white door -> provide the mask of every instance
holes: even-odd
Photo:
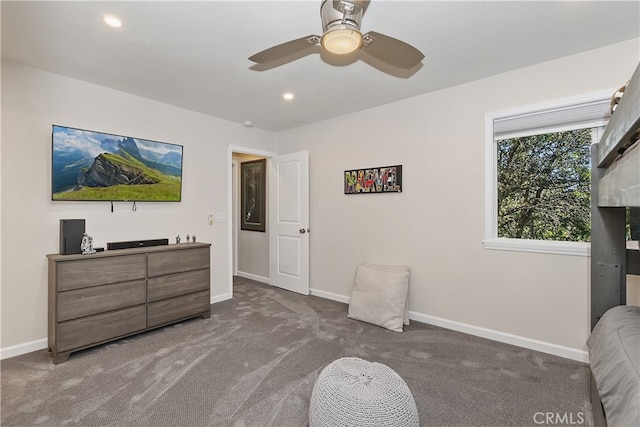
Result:
[[[309,294],[309,164],[307,151],[303,151],[270,158],[271,163],[269,216],[270,220],[269,239],[269,246],[270,284],[288,290],[307,295]]]

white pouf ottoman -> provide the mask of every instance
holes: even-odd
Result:
[[[400,427],[404,426],[419,427],[419,420],[416,404],[408,387],[402,378],[392,369],[381,363],[371,362],[358,358],[342,358],[334,361],[324,368],[317,379],[312,392],[309,411],[310,427],[359,426],[389,426]]]

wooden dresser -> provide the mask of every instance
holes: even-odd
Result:
[[[47,255],[49,280],[48,293],[48,344],[55,364],[66,361],[72,352],[172,323],[197,316],[210,317],[210,243],[187,243],[151,247],[105,251],[90,255]]]

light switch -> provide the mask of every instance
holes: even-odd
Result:
[[[226,221],[226,214],[223,212],[217,212],[216,215],[216,222],[221,223],[227,222]]]
[[[209,214],[208,217],[208,223],[209,225],[213,225],[214,221],[214,216],[213,214]]]

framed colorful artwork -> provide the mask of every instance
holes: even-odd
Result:
[[[266,232],[265,216],[266,206],[266,159],[262,159],[241,163],[241,230]]]
[[[350,170],[344,171],[344,194],[361,194],[402,192],[402,165],[389,166]]]

